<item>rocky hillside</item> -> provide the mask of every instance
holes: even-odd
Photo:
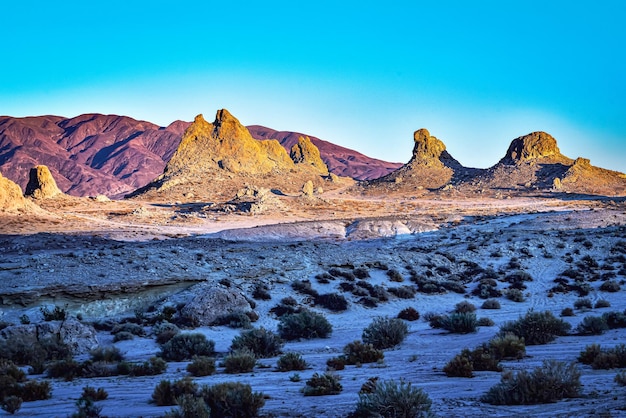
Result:
[[[70,119],[54,116],[45,116],[21,118],[0,117],[0,170],[24,189],[28,183],[30,168],[39,165],[48,166],[60,189],[69,194],[77,196],[104,194],[111,196],[119,195],[146,184],[160,174],[176,148],[188,123],[177,121],[165,128],[146,122],[123,116],[91,114],[86,114]]]
[[[255,125],[247,127],[253,137],[257,139],[277,139],[286,149],[290,150],[298,141],[300,137],[309,138],[312,143],[319,149],[322,159],[327,166],[330,172],[340,176],[349,177],[359,180],[369,180],[381,177],[401,167],[402,163],[392,163],[368,157],[360,153],[312,136],[296,132],[284,131],[277,131],[263,126]]]

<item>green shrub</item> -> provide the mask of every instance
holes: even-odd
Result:
[[[104,388],[100,388],[96,389],[88,385],[83,388],[83,391],[81,397],[82,398],[90,399],[95,402],[105,400],[108,398],[108,394]]]
[[[178,408],[173,409],[164,415],[165,418],[211,418],[210,410],[202,398],[199,398],[193,395],[186,394],[177,398],[176,401]]]
[[[319,338],[328,338],[332,332],[332,326],[328,321],[325,316],[311,311],[301,311],[303,312],[285,315],[280,318],[280,322],[278,326],[278,332],[283,339],[290,341],[302,338],[306,339]]]
[[[215,343],[211,340],[207,340],[205,335],[198,333],[183,333],[175,336],[161,347],[161,355],[165,360],[174,361],[182,361],[191,359],[194,355],[201,356],[209,356],[213,354]]]
[[[214,374],[216,370],[215,359],[211,357],[203,356],[195,356],[190,364],[188,364],[186,368],[187,372],[196,377],[206,376]]]
[[[278,359],[277,364],[277,370],[282,372],[298,370],[299,371],[306,369],[307,365],[306,361],[302,357],[299,353],[291,352],[283,355]]]
[[[454,312],[457,313],[467,313],[476,311],[476,306],[473,304],[467,301],[458,302],[455,306]]]
[[[123,360],[123,356],[118,348],[114,346],[110,346],[108,347],[98,347],[90,351],[90,357],[92,361],[96,362],[100,361],[110,363],[118,362]]]
[[[470,359],[470,355],[469,350],[464,349],[461,354],[458,354],[444,366],[443,371],[448,377],[464,377],[469,378],[473,377],[473,365]]]
[[[592,304],[591,300],[587,298],[578,298],[574,303],[574,307],[577,309],[591,309],[593,305]]]
[[[16,413],[21,408],[23,400],[19,397],[15,396],[9,396],[1,400],[1,408],[5,411],[12,415]]]
[[[408,327],[401,319],[385,317],[376,317],[370,325],[364,329],[362,336],[363,343],[372,344],[374,348],[381,349],[391,348],[401,343],[405,338],[408,333]]]
[[[384,358],[384,354],[382,350],[375,348],[373,344],[369,343],[364,343],[357,340],[346,345],[343,350],[346,363],[350,365],[361,364],[374,363]]]
[[[262,327],[260,328],[254,328],[243,332],[234,338],[231,344],[231,350],[237,350],[246,348],[253,352],[258,358],[266,358],[274,356],[280,353],[284,343],[278,335],[271,331]]]
[[[600,335],[609,329],[605,319],[601,316],[593,316],[589,315],[589,316],[584,317],[582,322],[576,327],[575,332],[580,335]]]
[[[40,311],[43,317],[44,321],[52,321],[57,320],[64,321],[67,317],[67,312],[66,308],[62,308],[56,305],[51,311],[47,306],[40,307]]]
[[[557,318],[549,311],[541,312],[536,312],[531,310],[517,320],[508,322],[502,325],[500,329],[500,335],[504,335],[507,333],[512,333],[524,339],[526,345],[536,345],[545,344],[554,340],[558,336],[566,335],[571,328],[571,325],[561,319]]]
[[[225,367],[225,372],[229,374],[240,373],[246,373],[251,372],[256,364],[256,357],[254,352],[247,348],[243,347],[235,350],[228,354],[224,359],[221,366]]]
[[[463,334],[472,333],[477,331],[477,320],[475,312],[465,312],[463,313],[453,313],[449,315],[445,315],[439,320],[440,327],[452,333],[456,333]]]
[[[335,395],[339,394],[343,389],[338,377],[332,374],[327,373],[321,374],[315,373],[306,383],[306,385],[303,389],[304,396],[312,396]]]
[[[192,381],[189,377],[186,377],[173,382],[169,380],[162,380],[155,388],[152,395],[152,401],[158,406],[165,406],[176,405],[176,398],[177,398],[186,394],[193,395],[197,392],[198,388],[197,384]]]
[[[408,307],[399,312],[399,313],[397,317],[408,321],[415,321],[419,319],[420,315],[418,311],[412,307]]]
[[[393,418],[407,417],[416,418],[429,418],[434,416],[430,411],[432,402],[427,394],[420,389],[412,387],[411,383],[405,383],[402,379],[399,383],[393,380],[376,381],[373,391],[359,393],[359,399],[357,403],[356,411],[349,415],[354,418],[361,417],[370,417]]]
[[[500,360],[507,360],[522,359],[526,353],[524,337],[523,339],[512,333],[506,333],[504,334],[500,334],[489,341],[489,350],[494,356],[496,358]]]
[[[481,306],[481,309],[501,309],[501,306],[499,301],[495,299],[486,299]]]
[[[210,386],[203,386],[200,392],[201,396],[210,409],[212,418],[243,417],[241,418],[255,417],[258,415],[258,411],[265,403],[263,393],[253,392],[250,385],[237,382],[226,382]]]
[[[243,328],[248,329],[252,327],[250,318],[245,312],[241,311],[237,311],[222,315],[217,318],[213,321],[212,325],[223,325],[227,326],[231,328]]]
[[[531,373],[525,370],[518,371],[515,375],[511,372],[504,373],[500,383],[492,387],[481,399],[484,402],[497,405],[520,405],[550,403],[566,398],[572,398],[580,396],[581,392],[580,373],[574,363],[566,364],[562,362],[552,360],[543,362],[543,366],[535,368]]]
[[[345,311],[348,307],[348,303],[344,296],[340,294],[334,293],[330,293],[328,294],[320,294],[315,297],[315,304],[323,307],[332,311],[338,312]]]

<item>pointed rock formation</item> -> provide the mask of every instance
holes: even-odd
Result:
[[[14,182],[4,177],[0,174],[0,212],[16,212],[25,210],[31,207],[32,203],[27,201],[23,196],[21,188]]]
[[[322,161],[320,151],[312,142],[309,137],[301,137],[298,138],[298,142],[291,148],[290,156],[294,163],[298,164],[302,164],[313,167],[316,170],[322,175],[327,176],[329,172],[327,165]]]
[[[412,166],[422,165],[432,167],[444,167],[457,168],[462,165],[450,155],[446,150],[445,144],[442,141],[431,135],[427,129],[422,128],[414,132],[414,145],[412,158],[407,165]]]
[[[63,194],[57,185],[48,167],[44,165],[39,165],[34,167],[30,170],[28,183],[25,191],[25,195],[37,199],[49,199]]]

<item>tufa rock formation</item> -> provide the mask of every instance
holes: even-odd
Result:
[[[322,161],[319,149],[311,142],[310,138],[302,136],[298,138],[298,142],[291,148],[290,156],[294,163],[299,164],[303,164],[311,166],[321,174],[325,176],[329,174],[328,166]]]
[[[4,178],[0,172],[0,212],[16,212],[25,210],[30,208],[31,203],[26,200],[23,195],[20,186],[5,177]]]
[[[37,199],[49,199],[63,194],[57,186],[56,182],[47,166],[43,165],[39,165],[31,168],[29,175],[29,181],[25,191],[25,195]]]
[[[502,162],[511,163],[527,162],[533,160],[544,158],[563,159],[569,160],[560,153],[556,139],[547,133],[539,131],[531,133],[527,135],[516,138],[511,143]]]

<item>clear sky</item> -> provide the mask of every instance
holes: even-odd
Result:
[[[0,115],[19,116],[52,114],[69,117],[91,112],[121,114],[166,125],[177,119],[190,121],[200,112],[210,121],[218,108],[227,108],[246,125],[259,124],[279,130],[301,131],[391,162],[406,162],[411,156],[413,130],[424,127],[444,142],[450,153],[467,166],[486,167],[499,161],[513,138],[541,129],[554,135],[564,155],[590,157],[592,164],[626,172],[626,1],[564,1],[324,1],[154,1],[110,0],[106,2],[9,0],[2,4],[0,84]]]

